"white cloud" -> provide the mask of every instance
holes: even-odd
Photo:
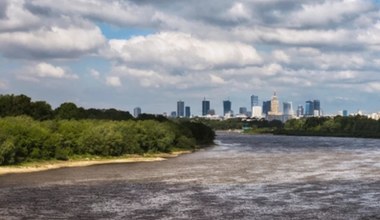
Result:
[[[95,69],[91,69],[89,73],[92,77],[98,80],[100,79],[101,74],[96,70]]]
[[[41,21],[41,19],[27,10],[23,7],[25,1],[21,0],[17,0],[7,1],[2,0],[2,4],[0,6],[3,7],[4,13],[3,11],[4,15],[2,19],[0,16],[0,34],[1,32],[12,31],[10,32],[17,31],[27,29],[29,30],[36,27]]]
[[[122,84],[120,78],[116,76],[110,76],[106,77],[106,84],[109,86],[115,87],[119,87],[123,85]]]
[[[50,28],[44,28],[30,32],[12,32],[0,33],[0,52],[5,56],[9,57],[33,59],[44,58],[73,58],[85,54],[97,52],[97,49],[101,47],[105,41],[99,28],[95,27],[90,29],[86,29],[78,27],[72,26],[65,28],[54,26]]]
[[[276,50],[272,52],[273,54],[274,59],[279,62],[285,63],[289,63],[290,62],[290,58],[284,51],[280,50]]]
[[[261,64],[262,59],[255,49],[249,45],[236,42],[205,40],[200,39],[187,34],[176,32],[164,32],[157,34],[151,35],[144,37],[135,37],[129,40],[111,40],[109,44],[114,58],[119,58],[128,65],[139,66],[148,66],[151,68],[181,69],[198,70],[212,69]]]
[[[80,78],[76,75],[70,73],[63,68],[58,66],[54,66],[54,65],[47,63],[43,62],[41,63],[35,64],[24,67],[24,69],[18,74],[18,78],[20,79],[34,81],[40,81],[40,80],[45,78],[46,79],[76,79]]]

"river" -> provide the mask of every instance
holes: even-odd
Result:
[[[67,168],[24,174],[11,174],[0,176],[0,219],[224,219],[380,219],[380,140],[372,139],[322,137],[302,137],[259,135],[247,135],[219,132],[216,141],[217,145],[197,152],[164,161],[127,164],[111,164],[72,168]]]

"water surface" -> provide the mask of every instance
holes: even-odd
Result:
[[[161,162],[99,165],[87,167],[68,168],[25,174],[15,174],[0,176],[0,219],[22,219],[26,217],[33,219],[166,219],[380,219],[380,140],[372,139],[317,137],[295,137],[263,135],[253,136],[230,133],[218,133],[217,145],[198,152]]]

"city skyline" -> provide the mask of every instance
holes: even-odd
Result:
[[[6,0],[0,2],[0,94],[26,94],[34,100],[47,100],[54,108],[65,102],[73,102],[85,108],[115,108],[132,112],[137,105],[145,112],[155,114],[169,113],[176,110],[175,103],[180,99],[184,100],[194,115],[202,115],[202,107],[198,104],[205,96],[211,103],[211,108],[220,114],[223,110],[221,104],[227,96],[233,102],[233,112],[238,112],[240,107],[246,107],[250,112],[252,94],[260,98],[259,104],[268,99],[274,90],[278,92],[280,100],[292,101],[294,112],[299,104],[304,104],[305,100],[317,99],[323,104],[324,114],[335,114],[343,109],[353,112],[361,111],[368,113],[380,111],[380,58],[380,0],[347,0],[295,1],[281,0],[261,1],[210,0],[206,2],[192,0],[186,1],[174,1],[98,0],[88,1],[76,0],[48,1]]]

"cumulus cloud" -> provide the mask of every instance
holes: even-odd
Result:
[[[149,66],[152,68],[166,68],[174,70],[180,69],[197,70],[213,69],[254,65],[260,64],[262,59],[255,49],[249,45],[237,42],[205,40],[200,39],[187,34],[176,32],[164,32],[157,34],[151,35],[144,37],[135,37],[129,40],[111,40],[109,43],[111,50],[111,56],[119,59],[129,65],[136,66]]]
[[[123,85],[122,84],[120,78],[116,76],[110,76],[106,77],[106,84],[109,86],[115,87],[119,87]]]
[[[14,32],[0,33],[0,51],[4,56],[12,58],[39,59],[37,58],[73,58],[85,54],[94,53],[104,44],[104,39],[99,28],[95,27],[91,29],[85,29],[77,27],[69,27],[65,28],[54,26],[53,27],[29,32]]]
[[[19,79],[35,81],[40,81],[40,80],[45,78],[46,79],[78,79],[78,76],[67,71],[64,68],[47,63],[42,62],[37,64],[30,65],[24,68],[18,75]]]

